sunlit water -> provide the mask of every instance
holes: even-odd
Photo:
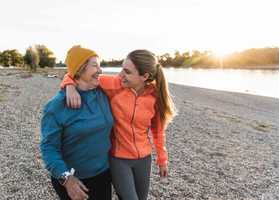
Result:
[[[279,98],[279,70],[249,70],[227,69],[194,69],[190,68],[186,69],[177,69],[169,68],[164,70],[167,78],[169,82],[179,84],[204,88],[236,92],[246,93],[264,96]],[[122,68],[114,68],[111,67],[107,68],[103,68],[103,72],[119,72]]]

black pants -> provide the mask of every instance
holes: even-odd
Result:
[[[101,173],[94,177],[85,179],[80,179],[83,183],[89,190],[87,193],[89,197],[89,200],[111,200],[112,196],[111,176],[110,171],[111,170],[105,170],[107,171]],[[54,188],[61,200],[70,200],[70,198],[67,193],[66,188],[59,183],[57,179],[51,177],[51,181]]]

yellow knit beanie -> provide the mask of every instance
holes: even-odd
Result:
[[[98,57],[97,53],[89,49],[83,48],[79,45],[75,46],[74,46],[67,52],[67,56],[65,62],[69,75],[73,78],[82,65],[91,57]]]

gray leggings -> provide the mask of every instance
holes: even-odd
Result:
[[[151,168],[151,157],[150,155],[146,157],[141,159],[124,159],[112,157],[110,159],[110,166],[112,177],[112,181],[116,192],[122,200],[146,200],[148,195],[150,178]]]

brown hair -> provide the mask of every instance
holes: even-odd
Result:
[[[144,75],[145,73],[149,73],[149,78],[145,81],[147,82],[151,82],[155,80],[156,83],[155,83],[158,101],[157,102],[158,109],[160,113],[161,121],[162,121],[164,125],[166,125],[171,121],[175,114],[176,110],[168,89],[168,84],[166,81],[162,67],[158,62],[158,61],[155,55],[151,52],[147,50],[137,50],[130,52],[127,57],[127,59],[130,59],[136,67],[140,75]]]

